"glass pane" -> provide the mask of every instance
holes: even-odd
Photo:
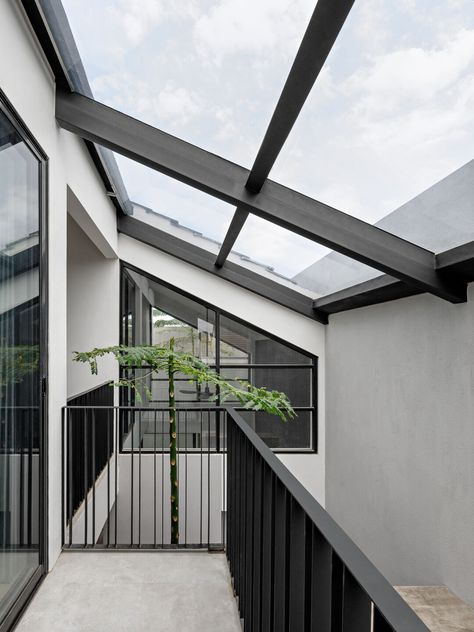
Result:
[[[387,2],[383,0],[361,0],[356,3],[272,172],[273,179],[357,217],[373,223],[391,213],[390,219],[380,224],[386,229],[437,252],[474,239],[474,223],[472,140],[474,136],[474,119],[472,106],[474,58],[472,42],[474,22],[474,3],[470,0],[447,2],[439,0],[413,0],[401,2]],[[422,193],[443,179],[434,192]]]
[[[221,368],[221,374],[224,378],[239,387],[237,380],[245,380],[258,387],[264,387],[270,390],[279,390],[287,395],[293,407],[311,407],[313,402],[313,374],[311,369],[287,368],[274,367],[270,368],[252,369],[243,367],[241,368]],[[232,403],[231,398],[227,402]]]
[[[288,422],[283,422],[275,416],[260,412],[242,411],[238,412],[249,424],[269,447],[278,450],[299,450],[312,449],[313,439],[313,423],[314,415],[312,411],[298,411],[297,418]]]
[[[177,2],[125,2],[121,0],[88,3],[86,12],[82,0],[62,0],[64,4],[95,98],[157,127],[245,166],[251,167],[314,7],[314,1],[305,0],[295,3],[291,1],[243,3],[227,0],[217,4],[209,0]],[[77,59],[71,59],[73,74],[77,75]],[[47,6],[52,0],[42,0]],[[57,39],[64,38],[64,30]]]
[[[133,217],[204,249],[217,253],[226,233],[235,209],[230,205],[161,174],[154,170],[116,154],[116,159],[131,201]]]
[[[39,564],[39,317],[39,167],[37,161],[0,111],[0,619]]]
[[[255,216],[249,216],[235,244],[235,251],[256,256],[262,257],[272,265],[271,272],[252,266],[253,270],[269,277],[295,290],[316,298],[373,277],[380,276],[381,272],[330,250],[312,241]],[[247,267],[251,267],[243,260],[237,262]]]
[[[220,359],[221,365],[238,364],[311,364],[311,358],[282,343],[276,341],[244,324],[227,317],[222,316],[220,320]]]
[[[133,304],[135,310],[142,309],[141,318],[135,317],[135,322],[142,322],[142,330],[135,335],[136,344],[152,344],[162,346],[169,346],[170,340],[174,339],[176,349],[190,353],[210,364],[215,364],[216,343],[215,338],[215,312],[199,303],[144,276],[126,268],[125,274],[134,284]]]

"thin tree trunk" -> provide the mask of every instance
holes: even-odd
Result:
[[[171,533],[171,544],[179,544],[179,487],[178,476],[177,453],[176,405],[175,402],[174,368],[172,359],[170,357],[168,364],[169,390],[169,412],[170,460],[170,485],[171,493],[170,497]],[[174,350],[174,340],[170,339],[170,349]]]

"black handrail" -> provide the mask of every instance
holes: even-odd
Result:
[[[236,593],[239,598],[239,609],[247,631],[309,630],[347,632],[429,632],[427,628],[384,577],[347,535],[232,407],[225,406],[228,415],[227,540],[227,554]]]

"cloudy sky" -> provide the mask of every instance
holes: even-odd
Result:
[[[372,223],[473,158],[474,116],[474,0],[358,0],[271,174],[270,178]],[[314,0],[150,0],[91,0],[84,11],[84,0],[63,0],[95,97],[101,101],[250,169],[315,4]],[[222,239],[234,209],[119,156],[118,160],[130,197],[216,239]],[[253,217],[239,238],[236,249],[275,267],[278,271],[291,276],[324,255],[326,249]]]

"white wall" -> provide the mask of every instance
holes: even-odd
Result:
[[[31,33],[18,3],[14,0],[3,0],[0,4],[0,86],[49,157],[49,298],[51,307],[49,317],[49,509],[49,543],[50,565],[54,563],[60,551],[61,536],[60,523],[61,452],[60,437],[61,407],[65,404],[67,391],[66,338],[66,247],[67,183],[69,178],[76,197],[81,201],[103,233],[103,238],[113,250],[116,237],[114,226],[115,210],[109,199],[105,196],[102,184],[82,141],[57,127],[54,115],[55,107],[55,89],[51,74]]]
[[[325,450],[325,327],[317,322],[210,274],[120,233],[118,244],[120,258],[144,271],[224,310],[319,357],[318,390],[318,438],[319,450],[318,454],[307,454],[279,455],[281,459],[306,487],[320,503],[324,505],[325,483]]]
[[[67,352],[68,398],[77,395],[118,377],[117,365],[113,357],[106,358],[101,361],[99,375],[92,375],[88,365],[72,361],[73,351],[87,351],[93,348],[115,345],[119,343],[119,287],[120,267],[118,259],[106,259],[74,220],[69,215],[67,231],[68,248],[67,257]]]
[[[384,574],[395,584],[445,584],[474,607],[474,287],[470,285],[467,304],[453,305],[429,295],[418,296],[331,316],[327,334],[327,441],[326,508]]]

